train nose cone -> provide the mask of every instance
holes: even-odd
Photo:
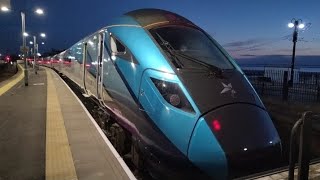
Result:
[[[188,157],[193,162],[201,169],[209,174],[215,179],[228,179],[248,175],[257,171],[265,170],[279,161],[281,156],[281,145],[279,136],[269,116],[265,110],[257,106],[243,103],[235,103],[237,104],[226,105],[210,112],[200,118],[194,130],[189,146]]]
[[[238,103],[236,104],[227,105],[210,112],[204,116],[205,120],[220,144],[225,154],[227,160],[229,172],[229,176],[236,177],[245,175],[270,168],[276,164],[281,158],[281,145],[279,136],[269,116],[265,110],[255,105]]]
[[[188,152],[188,158],[200,169],[215,179],[223,180],[228,178],[228,171],[226,158],[223,150],[220,145],[220,144],[214,136],[205,119],[204,118],[200,118],[197,123],[190,141]]]

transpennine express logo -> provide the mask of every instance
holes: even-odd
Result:
[[[235,98],[236,91],[234,90],[231,83],[230,82],[227,86],[225,83],[222,83],[223,87],[223,89],[220,93],[220,94],[224,94],[230,91],[232,97]]]

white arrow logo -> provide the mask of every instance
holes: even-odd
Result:
[[[237,91],[233,90],[232,84],[230,83],[227,85],[223,83],[222,84],[224,89],[222,90],[220,94],[224,94],[230,91],[231,91],[231,96],[234,97],[235,97],[236,92]]]

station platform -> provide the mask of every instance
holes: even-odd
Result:
[[[15,180],[21,179],[32,180],[44,179],[51,180],[93,180],[97,179],[120,180],[131,180],[136,179],[130,170],[105,136],[89,113],[81,102],[55,71],[48,68],[41,67],[36,75],[31,69],[29,72],[29,86],[25,86],[23,78],[23,68],[19,65],[19,70],[17,74],[0,84],[0,176],[0,180],[10,179]]]
[[[262,175],[258,177],[251,178],[249,179],[260,180],[287,180],[289,175],[288,172],[288,170],[281,170],[283,171],[273,172],[268,174]],[[315,163],[309,166],[309,178],[307,179],[314,180],[320,180],[320,163]],[[296,180],[298,175],[298,169],[296,168],[294,172],[294,179]]]

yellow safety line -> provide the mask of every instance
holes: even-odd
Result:
[[[22,68],[18,63],[18,73],[13,76],[14,77],[9,78],[8,83],[5,83],[3,87],[0,87],[0,96],[7,92],[10,89],[15,85],[21,80],[24,78],[24,74],[22,70]]]
[[[57,96],[57,92],[52,78],[52,74],[46,68],[47,80],[47,110],[46,133],[46,180],[77,180],[77,177],[71,152],[68,140],[63,118],[59,101]]]

